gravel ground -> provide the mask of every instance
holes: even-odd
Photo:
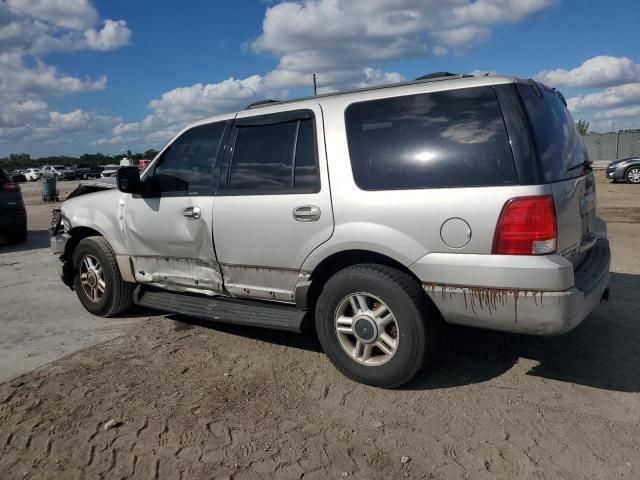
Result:
[[[637,247],[640,235],[640,187],[610,184],[598,178],[599,212],[608,222],[613,255],[610,302],[601,304],[579,328],[561,337],[539,338],[454,327],[444,329],[440,351],[431,367],[402,390],[388,391],[359,385],[340,376],[321,353],[316,339],[310,336],[200,323],[181,316],[158,317],[142,310],[116,322],[131,321],[123,334],[107,342],[86,348],[0,385],[0,478],[237,478],[371,478],[511,479],[640,478],[640,340],[640,255]],[[22,281],[20,253],[0,246],[0,287],[9,280]],[[31,229],[44,229],[50,207],[28,206]],[[37,290],[21,308],[25,317],[40,315],[39,306],[46,301]],[[0,288],[0,312],[16,312],[13,301]],[[59,290],[71,305],[78,303],[72,292]],[[26,279],[40,288],[44,280],[38,276]],[[45,249],[34,249],[30,255],[49,255]],[[115,320],[100,320],[106,326]]]

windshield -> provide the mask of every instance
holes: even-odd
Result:
[[[69,168],[63,165],[57,165],[53,167],[56,168],[54,169],[61,170]]]
[[[520,84],[518,88],[521,97],[524,102],[531,124],[534,138],[543,170],[545,182],[549,183],[576,177],[582,175],[585,169],[582,165],[589,161],[587,152],[571,115],[557,92],[546,88],[539,88],[537,92],[532,85]]]

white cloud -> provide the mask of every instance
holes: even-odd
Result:
[[[570,110],[575,112],[594,109],[601,109],[640,103],[640,82],[635,83],[630,83],[606,88],[602,91],[572,97],[567,100]]]
[[[363,70],[364,78],[362,81],[357,84],[358,88],[362,88],[366,87],[403,82],[405,79],[399,72],[388,72],[368,67]]]
[[[573,87],[602,87],[611,86],[640,81],[640,65],[627,57],[618,57],[606,55],[596,56],[585,61],[578,67],[568,70],[563,69],[547,70],[542,71],[537,74],[538,79],[553,86],[560,85],[565,85]]]
[[[88,0],[6,0],[9,7],[15,12],[34,19],[39,20],[58,27],[79,30],[90,28],[97,22],[98,16],[97,12]]]
[[[30,144],[37,142],[64,143],[77,134],[103,134],[111,130],[113,126],[122,121],[121,118],[102,115],[92,112],[83,111],[79,109],[69,112],[49,111],[46,103],[40,100],[29,100],[22,102],[16,102],[8,105],[2,112],[0,116],[0,140],[9,141],[15,145]]]
[[[114,21],[106,18],[103,28],[98,31],[91,29],[85,31],[84,34],[88,47],[97,50],[112,50],[129,44],[131,33],[124,20]]]
[[[121,119],[76,109],[70,112],[50,111],[45,99],[49,97],[102,90],[106,88],[107,77],[83,78],[62,73],[54,66],[46,64],[42,59],[42,55],[53,51],[66,52],[81,50],[109,50],[121,47],[129,43],[131,35],[125,21],[107,19],[101,22],[97,11],[89,0],[0,0],[0,106],[0,142],[6,145],[28,144],[32,145],[42,142],[66,142],[74,135],[109,132]]]
[[[218,83],[206,84],[200,83],[185,87],[179,87],[162,94],[160,98],[152,100],[149,104],[150,114],[140,122],[120,123],[113,127],[112,136],[98,139],[99,145],[127,144],[143,138],[150,146],[159,147],[170,139],[187,124],[196,120],[219,114],[241,110],[253,102],[267,98],[282,99],[287,97],[288,91],[280,87],[306,85],[311,93],[312,77],[304,78],[298,73],[292,71],[292,76],[288,76],[277,70],[264,76],[255,75],[242,79],[229,78]],[[404,81],[402,74],[367,67],[358,72],[346,71],[341,74],[333,72],[329,78],[342,88],[358,88]],[[337,91],[335,84],[319,86],[318,93],[328,93]],[[322,74],[321,80],[330,81]]]
[[[261,35],[250,44],[255,52],[276,55],[279,59],[278,68],[269,75],[276,77],[295,78],[296,74],[306,77],[313,72],[320,72],[325,76],[334,72],[343,72],[348,69],[359,71],[372,63],[411,56],[442,55],[452,49],[468,49],[487,39],[493,27],[504,23],[520,21],[548,7],[553,0],[479,0],[471,3],[466,0],[369,0],[365,2],[350,2],[335,0],[306,0],[301,2],[283,2],[267,9]]]
[[[49,66],[41,62],[37,62],[34,67],[27,66],[19,54],[13,53],[1,53],[0,58],[0,99],[5,101],[37,97],[43,95],[57,95],[70,94],[89,91],[103,90],[106,86],[106,77],[101,77],[97,80],[85,79],[60,74],[55,67]]]
[[[602,119],[606,120],[627,118],[640,117],[640,105],[634,105],[636,106],[621,107],[608,110],[601,112],[596,113],[594,116],[595,119]]]

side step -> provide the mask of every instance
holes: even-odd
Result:
[[[301,332],[305,312],[293,306],[269,302],[233,299],[224,297],[211,297],[187,293],[180,293],[154,289],[137,286],[134,295],[134,302],[138,305],[170,313],[181,314],[205,320],[281,330]]]

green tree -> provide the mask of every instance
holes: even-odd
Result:
[[[581,135],[585,135],[588,133],[589,125],[590,125],[588,121],[581,119],[579,119],[576,123],[576,127],[578,131]]]
[[[20,154],[11,153],[9,156],[9,161],[16,163],[16,164],[21,163],[26,163],[30,161],[30,155],[26,153],[18,153]]]
[[[150,149],[146,151],[145,151],[143,155],[144,160],[145,159],[152,160],[158,153],[159,152],[154,149]]]

